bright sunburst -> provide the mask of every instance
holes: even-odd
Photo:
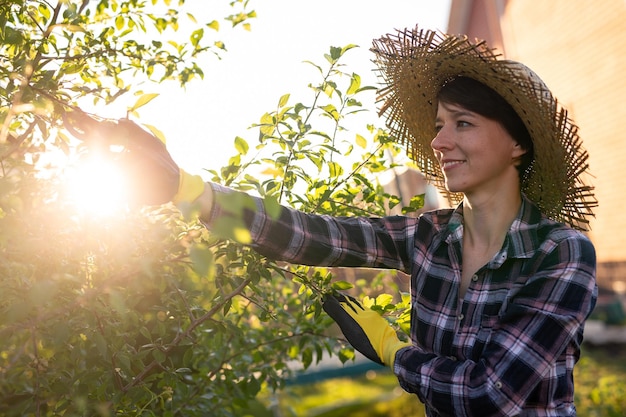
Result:
[[[120,213],[127,205],[129,191],[127,186],[127,182],[119,168],[113,161],[100,155],[90,155],[65,169],[66,184],[65,184],[68,200],[79,212],[90,215],[103,216],[108,216]]]

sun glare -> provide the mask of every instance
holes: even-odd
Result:
[[[77,210],[85,214],[100,216],[107,216],[114,215],[122,211],[126,207],[128,191],[125,179],[118,167],[111,160],[95,155],[91,156],[68,168],[66,172],[68,197]]]

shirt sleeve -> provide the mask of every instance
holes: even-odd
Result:
[[[409,217],[395,216],[376,218],[354,217],[337,217],[308,214],[282,205],[277,214],[271,215],[262,199],[215,184],[211,184],[214,192],[214,205],[208,218],[202,220],[209,229],[213,230],[216,223],[235,218],[243,220],[244,227],[249,230],[251,239],[250,245],[259,253],[271,259],[302,265],[386,268],[406,271],[410,269],[413,242],[417,220]]]
[[[394,370],[402,387],[409,392],[416,393],[423,402],[443,416],[496,416],[517,415],[523,408],[527,399],[537,385],[544,379],[563,377],[563,375],[554,375],[556,362],[573,343],[576,353],[582,340],[583,324],[594,306],[597,293],[595,282],[595,249],[585,236],[571,234],[559,241],[547,241],[535,255],[532,264],[537,266],[526,283],[512,295],[508,306],[499,317],[481,357],[476,361],[459,361],[427,352],[416,346],[405,348],[397,353]]]

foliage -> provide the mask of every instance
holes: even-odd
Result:
[[[425,416],[424,406],[415,395],[408,394],[399,387],[396,377],[387,368],[381,368],[375,371],[371,370],[361,376],[353,378],[338,378],[320,381],[313,384],[294,386],[289,386],[275,396],[275,401],[280,410],[279,415],[294,417],[384,417],[421,417]]]
[[[174,41],[174,33],[182,24],[177,5],[152,0],[151,5],[139,1],[57,2],[12,0],[0,5],[0,75],[0,281],[0,414],[8,416],[179,416],[260,414],[255,398],[261,390],[282,387],[293,361],[309,367],[327,353],[339,354],[343,361],[352,357],[350,349],[325,333],[331,322],[321,311],[319,296],[330,288],[347,289],[352,285],[333,281],[333,271],[278,264],[265,259],[235,240],[245,241],[236,224],[223,225],[222,233],[234,239],[222,240],[195,221],[191,208],[183,215],[172,206],[120,211],[112,218],[83,211],[68,195],[68,168],[54,163],[55,154],[80,160],[85,149],[63,132],[64,111],[89,104],[98,109],[130,93],[139,95],[130,115],[154,96],[137,89],[139,81],[151,80],[159,83],[173,78],[183,85],[204,74],[197,58],[204,53],[219,53],[225,47],[220,40],[210,41],[204,30],[220,29],[216,21],[198,24],[192,15],[185,16],[185,27],[196,25],[185,41]],[[311,84],[311,102],[290,104],[288,94],[280,97],[276,109],[262,116],[257,126],[260,141],[254,147],[241,137],[235,138],[235,154],[226,167],[211,171],[215,181],[264,196],[270,208],[284,203],[311,212],[339,214],[383,214],[386,200],[397,205],[397,197],[386,195],[374,178],[389,165],[388,155],[396,153],[384,131],[368,126],[362,134],[347,133],[343,122],[364,110],[359,98],[373,88],[360,85],[359,75],[344,71],[339,59],[354,46],[330,49],[323,66],[318,66],[321,81]],[[244,28],[254,14],[242,0],[230,2],[235,11],[224,20]],[[351,156],[354,144],[361,148],[362,158]],[[386,299],[380,310],[393,310],[390,299]]]
[[[608,346],[604,348],[584,345],[581,358],[575,369],[576,399],[577,410],[579,415],[593,417],[614,417],[626,415],[626,353],[621,345]]]

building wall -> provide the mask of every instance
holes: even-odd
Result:
[[[448,26],[448,33],[466,35],[471,39],[477,39],[486,40],[490,47],[498,49],[502,53],[506,52],[502,37],[500,19],[506,4],[507,0],[452,0],[450,10]]]
[[[623,178],[626,174],[626,132],[624,124],[626,120],[626,6],[625,0],[562,0],[540,1],[517,0],[509,2],[502,20],[503,31],[508,57],[521,60],[536,71],[544,80],[566,108],[580,129],[580,134],[589,153],[589,161],[599,203],[589,236],[594,240],[600,261],[626,260],[626,235],[619,232],[626,229],[626,219],[620,206],[626,203],[626,188]]]
[[[558,0],[544,1],[510,0],[502,17],[502,30],[508,57],[522,61],[535,70],[545,81],[576,123],[585,148],[589,151],[590,172],[595,178],[589,179],[596,188],[596,196],[599,202],[589,235],[596,247],[599,265],[598,280],[614,287],[621,281],[626,281],[626,267],[615,268],[626,261],[626,218],[624,211],[626,200],[626,2],[622,0]],[[615,266],[604,269],[603,264]]]
[[[589,151],[590,172],[594,176],[588,180],[594,185],[599,207],[595,210],[596,218],[592,220],[589,235],[596,247],[599,265],[598,281],[616,288],[626,282],[626,217],[623,213],[626,205],[626,0],[499,0],[499,20],[504,50],[507,58],[521,61],[534,70],[546,83],[576,123],[585,148]],[[476,8],[482,9],[483,16],[488,14],[486,0],[453,0],[452,7],[463,3],[466,10],[468,1]],[[480,12],[474,11],[465,15],[470,21],[464,23],[468,30],[477,31],[482,22],[473,16]],[[457,15],[453,24],[461,20]],[[447,31],[456,33],[451,26]]]

